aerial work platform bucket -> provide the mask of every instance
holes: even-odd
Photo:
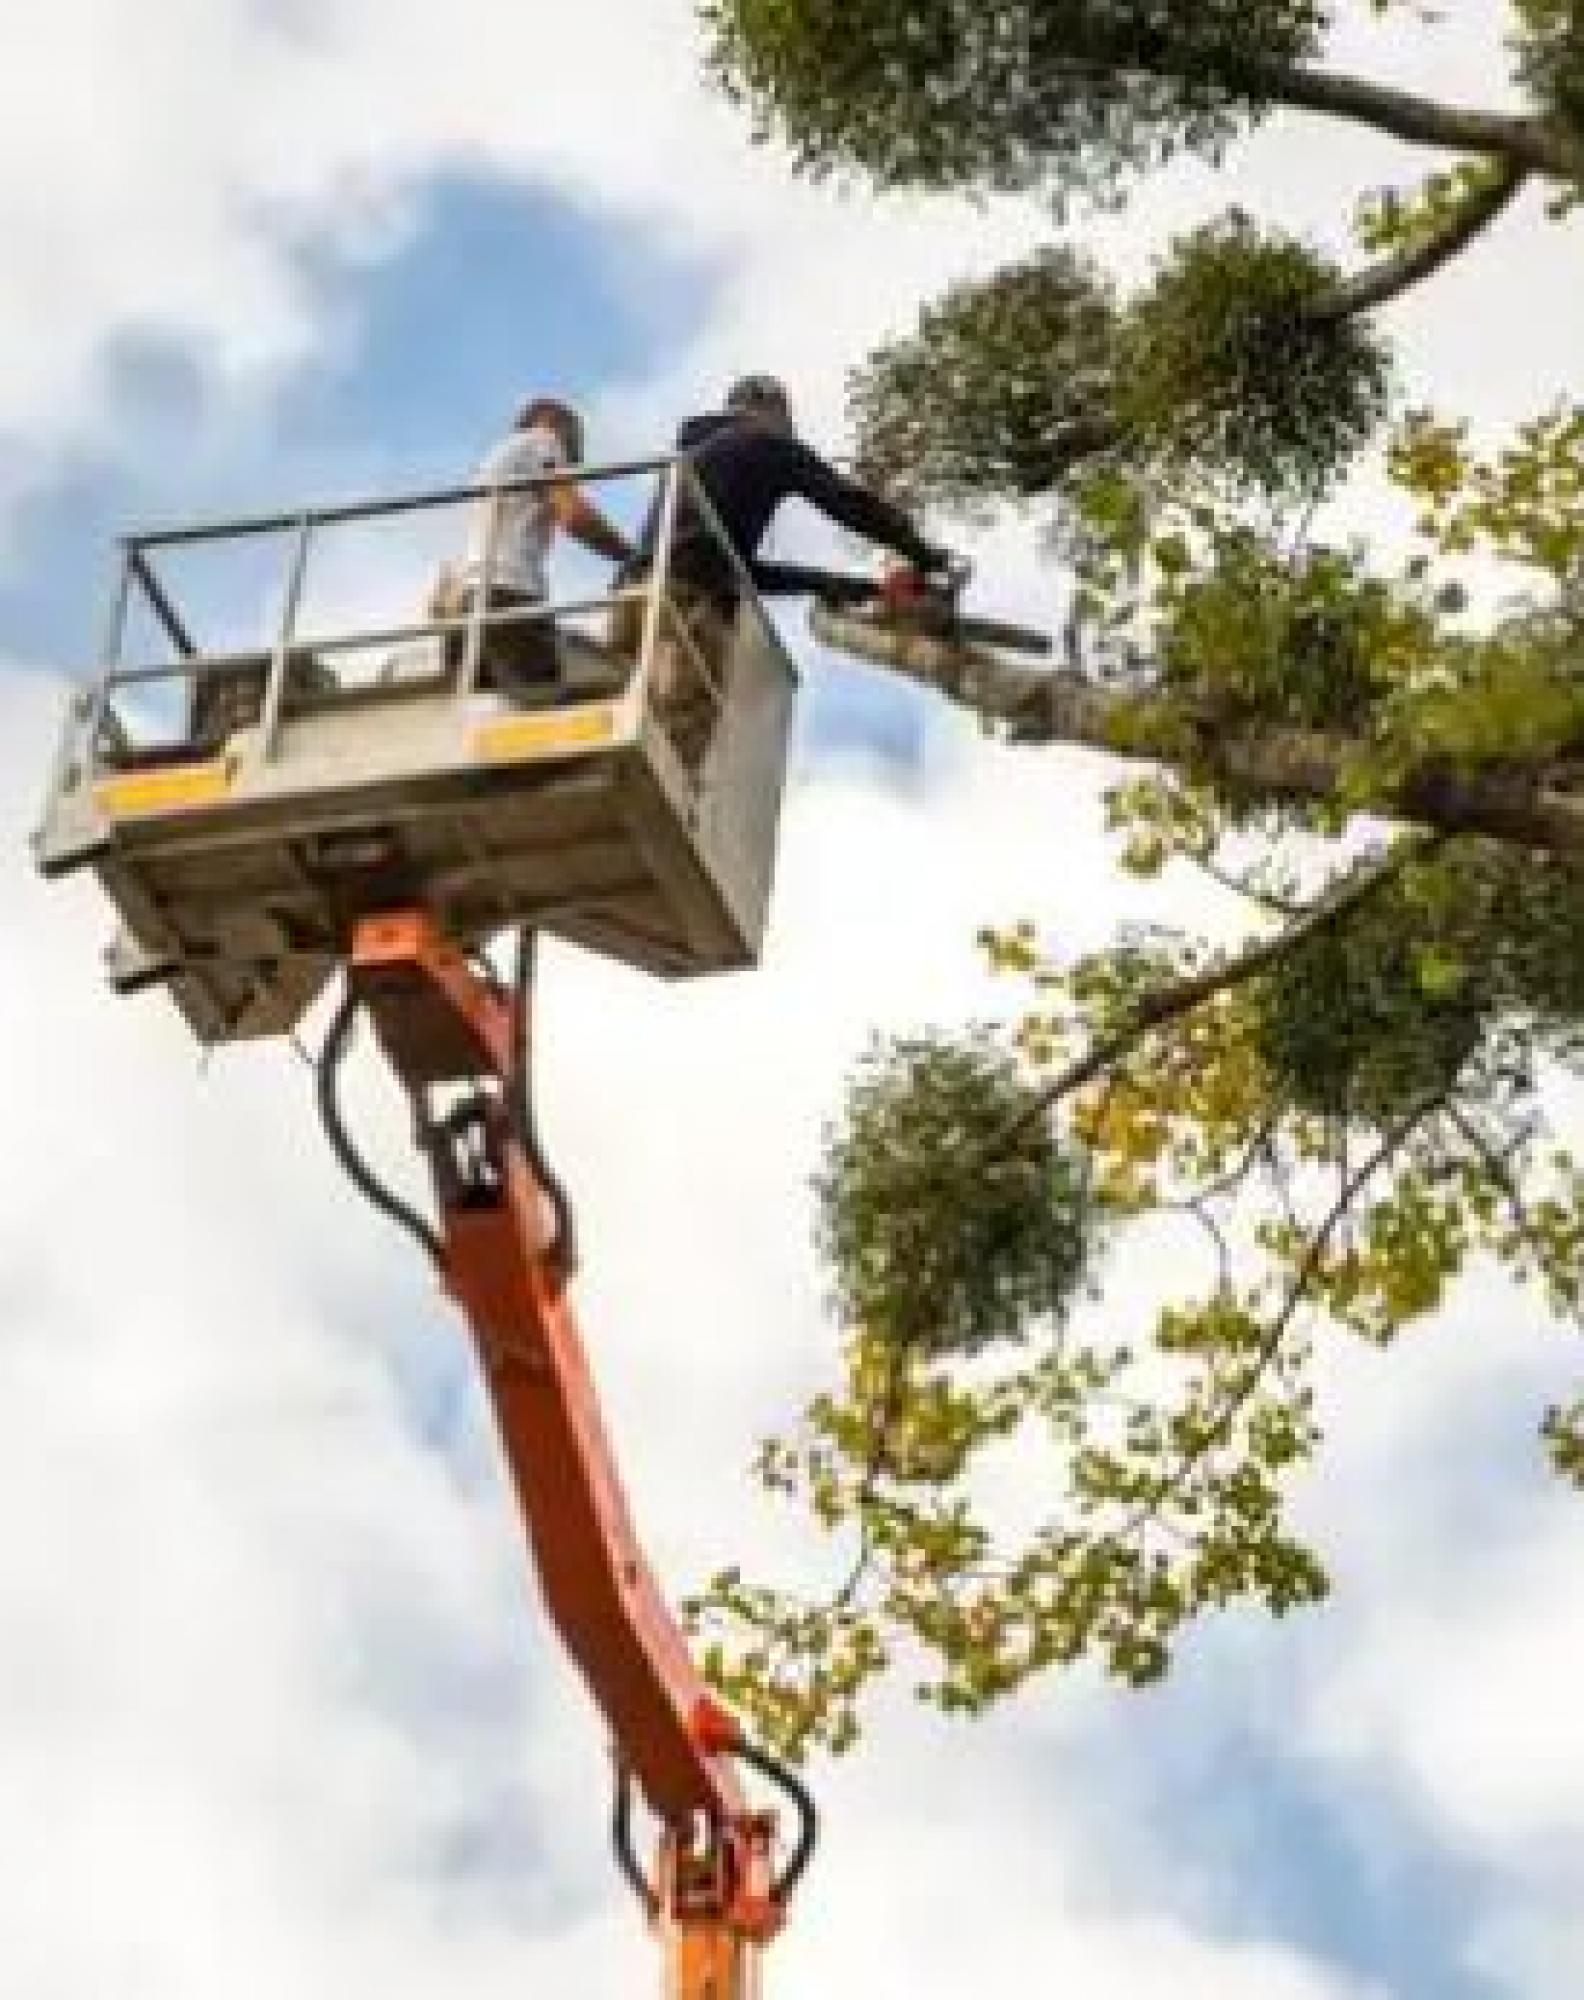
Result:
[[[661,480],[659,528],[651,570],[631,583],[555,603],[498,605],[487,589],[498,496],[567,474],[493,488],[458,487],[126,538],[99,677],[73,697],[34,850],[48,876],[90,867],[119,911],[123,930],[108,954],[111,982],[123,992],[164,984],[205,1044],[286,1032],[318,995],[360,919],[390,907],[424,907],[458,944],[481,943],[504,926],[535,925],[654,973],[679,977],[754,964],[766,919],[796,674],[739,561],[735,616],[702,627],[670,575],[673,524],[686,464],[662,459],[576,475],[583,487]],[[337,579],[342,608],[320,620],[309,614],[321,553],[338,532],[394,526],[408,538],[460,508],[487,510],[483,587],[462,613],[432,599],[419,615],[389,616],[389,561]],[[168,567],[225,550],[272,551],[279,612],[236,644],[206,645]],[[497,692],[491,648],[531,623],[554,631],[553,668],[541,679]],[[152,659],[128,643],[139,620],[155,634]],[[679,690],[694,722],[677,726]]]

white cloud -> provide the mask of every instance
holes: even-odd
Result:
[[[90,436],[105,417],[106,370],[128,341],[167,340],[215,379],[256,394],[276,372],[304,363],[326,331],[325,261],[370,261],[390,252],[412,221],[412,198],[439,174],[464,172],[541,185],[647,228],[658,245],[731,254],[728,317],[771,363],[834,378],[847,357],[842,329],[872,324],[872,255],[866,218],[830,197],[787,188],[774,160],[752,149],[735,114],[701,89],[687,0],[622,0],[546,13],[479,0],[391,9],[368,0],[334,0],[310,10],[226,0],[174,0],[132,11],[112,0],[66,0],[28,18],[26,60],[10,66],[0,95],[0,241],[18,310],[0,328],[0,433],[37,461]],[[951,268],[961,230],[898,208],[887,246],[889,295],[904,299]]]
[[[1572,1346],[1493,1277],[1476,1274],[1441,1320],[1383,1353],[1348,1343],[1326,1359],[1322,1408],[1329,1435],[1323,1466],[1302,1497],[1298,1513],[1332,1565],[1337,1596],[1292,1653],[1293,1676],[1275,1703],[1252,1718],[1260,1733],[1350,1804],[1345,1818],[1367,1853],[1378,1813],[1417,1830],[1450,1860],[1485,1875],[1484,1907],[1470,1909],[1466,1957],[1502,1996],[1544,1996],[1570,1990],[1584,1974],[1584,1940],[1574,1916],[1579,1868],[1584,1865],[1584,1746],[1572,1725],[1573,1691],[1584,1668],[1584,1628],[1574,1587],[1579,1500],[1542,1469],[1539,1414],[1578,1374]]]
[[[1536,1498],[1514,1519],[1503,1522],[1491,1548],[1463,1545],[1456,1567],[1446,1560],[1409,1599],[1399,1579],[1390,1599],[1370,1606],[1380,1621],[1369,1648],[1344,1664],[1336,1684],[1317,1702],[1327,1745],[1358,1760],[1394,1759],[1435,1818],[1468,1847],[1494,1845],[1539,1863],[1549,1845],[1584,1860],[1584,1754],[1566,1721],[1584,1652],[1584,1615],[1568,1582],[1576,1556],[1576,1505],[1560,1495],[1552,1505]]]
[[[438,175],[463,171],[545,186],[715,261],[723,289],[696,344],[654,360],[606,410],[606,433],[651,442],[678,409],[745,364],[779,367],[799,383],[816,434],[837,435],[843,373],[873,340],[908,323],[917,299],[1049,232],[1033,204],[854,200],[791,182],[775,155],[750,146],[743,118],[701,85],[691,0],[608,0],[553,10],[470,0],[392,8],[371,0],[327,0],[313,8],[256,0],[170,0],[131,10],[116,0],[66,0],[27,16],[24,51],[0,86],[0,245],[17,309],[0,329],[0,433],[14,444],[8,491],[41,474],[66,444],[104,446],[106,369],[128,341],[162,338],[194,356],[213,380],[256,395],[276,372],[306,363],[328,332],[325,263],[387,256],[412,226],[414,197]],[[1508,404],[1503,384],[1563,381],[1577,341],[1578,307],[1557,232],[1526,224],[1444,283],[1430,376],[1464,402]],[[1160,237],[1219,201],[1245,199],[1295,224],[1334,231],[1339,195],[1425,162],[1362,132],[1322,136],[1303,124],[1276,126],[1219,173],[1188,166],[1126,217],[1083,221],[1082,232],[1124,271],[1141,272]],[[1488,28],[1443,29],[1438,60],[1450,94],[1476,94],[1493,69]],[[1468,290],[1483,280],[1487,299],[1519,277],[1534,308],[1504,330],[1505,371],[1483,368],[1488,329]],[[1416,25],[1361,37],[1400,67],[1423,59]],[[1410,306],[1401,318],[1419,345],[1422,310]]]

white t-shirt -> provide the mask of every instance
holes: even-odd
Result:
[[[538,598],[547,595],[546,561],[556,525],[547,492],[541,489],[503,493],[497,499],[498,516],[490,565],[490,585]],[[565,468],[568,462],[562,443],[550,427],[514,430],[485,456],[474,476],[475,484],[497,484]],[[482,501],[476,509],[460,580],[471,587],[482,573],[490,504]]]

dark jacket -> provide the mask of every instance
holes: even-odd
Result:
[[[729,413],[712,413],[687,420],[677,434],[677,449],[686,459],[721,526],[761,593],[782,594],[817,588],[817,574],[799,566],[761,561],[757,552],[776,510],[787,498],[801,499],[839,525],[887,548],[920,567],[930,568],[939,556],[904,513],[841,474],[796,437]],[[732,565],[710,532],[693,497],[685,489],[679,494],[672,555],[672,574],[727,606],[738,596],[738,580]],[[659,502],[655,503],[640,536],[638,569],[650,568],[659,532]]]

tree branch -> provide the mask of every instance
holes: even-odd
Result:
[[[1402,842],[1377,859],[1355,869],[1272,936],[1257,941],[1232,957],[1214,961],[1201,971],[1146,994],[1119,1028],[1100,1038],[1030,1101],[1005,1136],[1010,1140],[1035,1119],[1125,1059],[1157,1030],[1199,1009],[1216,996],[1262,974],[1319,931],[1361,907],[1416,854],[1432,843],[1422,839]]]
[[[1364,78],[1308,66],[1248,58],[1228,72],[1227,81],[1260,101],[1362,124],[1408,144],[1477,153],[1509,160],[1552,178],[1576,179],[1584,170],[1584,151],[1563,130],[1528,114],[1499,113],[1456,106]]]
[[[1336,1232],[1369,1182],[1397,1156],[1429,1117],[1445,1107],[1446,1097],[1438,1095],[1423,1100],[1389,1128],[1358,1168],[1345,1175],[1331,1206],[1309,1237],[1279,1308],[1263,1331],[1258,1346],[1238,1382],[1221,1398],[1213,1421],[1199,1446],[1183,1452],[1171,1474],[1123,1532],[1148,1524],[1172,1501],[1211,1451],[1226,1441],[1236,1420],[1280,1356],[1286,1337],[1316,1278]]]
[[[1285,920],[1301,915],[1306,906],[1301,902],[1258,886],[1217,862],[1210,853],[1186,849],[1182,856],[1210,881],[1268,914]]]
[[[1304,316],[1310,324],[1331,325],[1362,315],[1394,300],[1453,260],[1510,205],[1531,177],[1528,166],[1507,158],[1487,184],[1472,193],[1445,227],[1421,242],[1358,273]]]
[[[1489,1179],[1496,1186],[1506,1204],[1516,1234],[1540,1270],[1545,1267],[1545,1245],[1535,1226],[1519,1179],[1512,1168],[1512,1160],[1522,1154],[1534,1137],[1534,1123],[1523,1126],[1501,1150],[1481,1131],[1475,1120],[1451,1100],[1446,1106],[1449,1119],[1471,1149]],[[1584,1315],[1584,1309],[1575,1305],[1571,1316],[1578,1322]]]
[[[1180,768],[1191,761],[1196,774],[1275,800],[1336,800],[1367,744],[1354,736],[1276,725],[1232,727],[1172,695],[1105,688],[1072,671],[1046,672],[1015,665],[986,650],[886,627],[859,613],[815,605],[809,623],[819,642],[922,684],[1006,729],[1008,740],[1019,745],[1071,744],[1130,759]],[[1542,850],[1584,852],[1584,796],[1579,777],[1547,758],[1462,770],[1444,760],[1427,757],[1368,801],[1371,809],[1448,834],[1475,834]]]

